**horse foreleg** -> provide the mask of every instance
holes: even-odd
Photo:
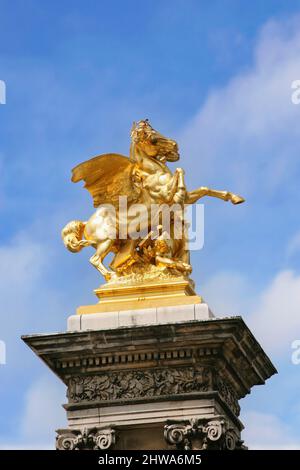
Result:
[[[177,168],[176,171],[178,175],[178,180],[176,193],[175,193],[173,198],[174,202],[178,204],[182,204],[185,202],[186,196],[187,190],[186,192],[186,187],[184,179],[184,170],[180,168]]]
[[[176,170],[169,184],[168,189],[168,196],[167,194],[166,202],[173,202],[173,199],[175,194],[177,190],[178,184],[179,172]]]
[[[188,204],[192,204],[194,203],[201,198],[205,196],[208,196],[218,198],[223,200],[232,202],[234,204],[239,204],[244,202],[246,200],[240,196],[235,194],[228,191],[226,191],[214,190],[207,187],[201,187],[197,189],[187,193],[185,203]]]
[[[102,262],[105,257],[110,251],[114,242],[114,240],[108,239],[106,241],[100,242],[96,249],[95,253],[90,259],[91,264],[103,275],[106,281],[109,281],[114,273],[114,272],[109,270],[104,266]]]

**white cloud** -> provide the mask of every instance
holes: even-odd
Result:
[[[30,322],[38,314],[34,310],[36,304],[43,295],[44,290],[41,281],[46,265],[46,260],[45,251],[40,243],[31,240],[23,234],[19,234],[6,244],[0,245],[0,257],[1,261],[0,276],[0,293],[2,314],[5,319],[1,325],[1,339],[7,342],[7,361],[8,367],[15,365],[19,362],[17,351],[21,347],[20,335],[26,331]]]
[[[27,238],[25,238],[24,234],[19,234],[6,245],[0,246],[1,270],[1,290],[3,290],[2,295],[12,294],[6,290],[8,286],[14,287],[16,289],[27,289],[32,287],[38,279],[42,269],[46,262],[42,245]]]
[[[0,450],[54,450],[54,446],[50,444],[45,442],[46,443],[34,442],[34,441],[27,443],[21,441],[19,442],[11,442],[5,443],[7,442],[0,443]]]
[[[296,169],[300,147],[300,127],[294,124],[299,120],[300,107],[291,103],[291,82],[300,77],[299,57],[300,53],[300,16],[286,22],[269,22],[263,29],[258,39],[254,55],[253,66],[231,79],[227,85],[211,92],[203,106],[184,130],[181,140],[184,153],[196,159],[201,169],[202,179],[209,181],[213,180],[228,181],[237,189],[249,195],[259,190],[260,195],[272,193],[279,185],[293,176]],[[287,193],[291,189],[290,186],[284,189]]]
[[[225,271],[216,274],[201,285],[201,294],[216,316],[222,316],[241,315],[245,312],[249,311],[249,304],[252,297],[249,288],[250,286],[245,277],[239,273],[235,272],[225,272]]]
[[[300,128],[297,124],[300,116],[300,106],[292,103],[292,82],[300,78],[300,16],[284,21],[271,21],[266,24],[258,38],[253,56],[253,63],[222,87],[212,90],[205,102],[185,128],[178,140],[181,144],[181,150],[198,170],[187,176],[190,180],[189,185],[197,185],[201,174],[201,184],[231,188],[252,203],[247,208],[250,214],[251,208],[264,220],[269,221],[275,228],[275,220],[281,220],[283,230],[288,233],[289,227],[284,225],[285,214],[289,215],[299,200],[299,180]],[[241,272],[219,272],[200,287],[200,292],[217,315],[241,315],[271,358],[282,361],[283,374],[291,364],[291,341],[300,338],[300,275],[290,270],[277,270],[265,286],[258,286],[256,278],[247,277],[247,267]],[[300,449],[296,426],[286,424],[296,415],[293,409],[295,402],[295,389],[299,388],[298,368],[289,372],[288,379],[278,377],[279,385],[271,397],[264,398],[271,413],[247,412],[242,419],[246,428],[243,435],[246,444],[253,449]],[[300,250],[300,234],[295,234],[290,240],[286,253],[289,257]],[[286,423],[278,417],[278,401],[285,416]],[[230,230],[230,224],[224,216],[222,230]],[[283,391],[285,401],[277,396]],[[257,405],[264,394],[258,394]],[[262,240],[262,247],[267,242]]]
[[[72,305],[75,301],[72,296],[72,284],[69,278],[71,273],[66,272],[65,277],[69,291],[65,290],[57,281],[57,277],[61,274],[60,259],[60,254],[63,253],[68,261],[68,254],[64,249],[60,238],[61,216],[60,212],[48,215],[29,225],[6,242],[0,245],[0,288],[1,308],[6,321],[1,324],[0,338],[10,343],[8,354],[8,365],[12,365],[12,361],[17,358],[14,352],[21,346],[20,335],[43,331],[65,327],[67,314],[72,312]]]
[[[242,315],[262,346],[272,355],[292,354],[291,343],[296,339],[300,339],[300,276],[290,270],[284,270],[277,273],[264,289],[257,291],[248,279],[242,273],[222,272],[215,275],[202,286],[201,292],[213,311],[217,316]]]
[[[18,355],[22,346],[20,338],[21,334],[32,332],[41,325],[54,324],[64,306],[61,300],[61,292],[56,292],[47,281],[49,271],[52,246],[42,241],[35,240],[21,231],[6,244],[0,245],[0,257],[1,261],[0,276],[0,288],[1,308],[6,321],[1,324],[1,339],[7,342],[7,363],[8,367],[16,366],[19,361]],[[27,233],[31,234],[29,226]]]
[[[55,449],[55,429],[66,426],[66,415],[61,405],[65,402],[65,386],[59,382],[57,378],[51,377],[49,373],[49,376],[43,376],[33,383],[26,394],[24,411],[19,428],[16,433],[16,442],[8,442],[2,441],[0,444],[0,449]]]
[[[253,411],[250,411],[242,415],[242,420],[245,425],[245,429],[242,434],[242,438],[247,446],[252,450],[277,450],[300,450],[300,441],[297,441],[297,437],[291,427],[274,415],[270,414],[261,413]]]
[[[24,414],[22,419],[21,428],[22,435],[27,439],[38,439],[43,442],[54,440],[56,428],[65,426],[66,422],[65,412],[62,407],[62,403],[66,402],[65,393],[65,386],[55,377],[49,375],[42,377],[32,384],[26,396],[26,404]]]
[[[21,334],[29,334],[35,331],[45,332],[45,328],[56,330],[65,323],[68,310],[65,300],[61,292],[53,287],[49,273],[55,266],[51,266],[55,251],[52,244],[47,241],[45,236],[40,236],[40,230],[32,230],[30,226],[25,232],[21,232],[7,243],[0,246],[1,269],[0,274],[0,288],[1,308],[3,319],[1,324],[0,339],[6,342],[6,364],[2,376],[2,387],[0,393],[1,404],[6,403],[8,407],[13,406],[10,402],[11,389],[16,391],[18,404],[24,400],[24,408],[23,415],[19,419],[20,412],[12,412],[11,419],[14,423],[18,417],[18,422],[14,429],[13,438],[6,437],[8,432],[5,428],[0,435],[0,447],[4,449],[11,448],[33,449],[48,448],[54,448],[55,436],[55,428],[64,426],[65,421],[64,412],[60,405],[66,401],[63,386],[50,370],[47,372],[44,365],[40,362],[21,340]],[[28,382],[28,378],[32,380],[37,376],[37,372],[47,374],[48,378],[42,378],[32,383],[28,392],[24,398],[25,386]]]
[[[291,343],[296,339],[300,339],[300,276],[291,271],[286,270],[278,273],[266,289],[262,292],[258,301],[257,307],[251,314],[249,318],[249,324],[252,328],[254,332],[262,342],[263,346],[274,354],[280,354],[284,352],[291,353]]]

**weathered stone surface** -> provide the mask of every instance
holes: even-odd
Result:
[[[254,385],[263,384],[276,370],[241,318],[234,317],[221,319],[192,320],[184,322],[131,326],[99,330],[88,330],[45,335],[24,336],[24,340],[43,361],[63,380],[67,387],[68,404],[64,405],[68,415],[69,429],[59,433],[57,447],[95,448],[95,429],[103,428],[114,429],[118,434],[119,438],[115,445],[115,449],[138,448],[142,449],[153,448],[162,449],[174,446],[196,448],[240,448],[243,425],[238,418],[240,410],[238,400],[246,395]],[[183,440],[175,442],[174,434],[184,435]],[[221,429],[220,438],[213,440],[213,430],[217,433]],[[149,437],[149,429],[155,429],[155,436]],[[164,428],[166,423],[173,428]]]
[[[61,429],[57,430],[56,443],[56,450],[105,450],[110,449],[114,446],[116,439],[116,435],[115,431],[111,428],[104,428],[95,427],[93,428],[84,428],[83,430],[79,429],[76,430],[67,428],[68,429]]]
[[[169,397],[168,400],[164,397],[153,400],[128,401],[102,402],[102,404],[95,402],[85,402],[64,405],[67,411],[69,426],[75,429],[79,426],[89,427],[98,426],[110,426],[113,424],[121,428],[135,427],[139,428],[156,424],[160,426],[161,433],[166,420],[175,419],[211,418],[211,419],[216,415],[226,414],[231,423],[240,431],[244,428],[238,418],[237,418],[220,398],[217,392],[205,392],[185,396]]]
[[[168,323],[174,323],[198,320],[208,320],[214,318],[213,314],[205,302],[198,304],[150,308],[139,310],[133,310],[106,312],[90,314],[73,315],[68,318],[68,331],[101,330],[123,327],[154,325]]]
[[[194,419],[187,421],[170,421],[165,425],[164,432],[164,436],[168,444],[178,449],[191,450],[229,450],[246,449],[234,427],[231,427],[229,422],[225,416],[216,416],[212,419]]]
[[[253,385],[263,384],[276,370],[241,318],[237,317],[169,324],[129,327],[115,329],[60,333],[47,335],[23,336],[23,339],[33,350],[68,386],[70,377],[93,374],[98,375],[105,371],[109,372],[130,370],[138,368],[142,370],[163,367],[192,366],[213,367],[231,386],[235,391],[237,399],[244,397],[250,390]]]
[[[68,385],[68,395],[69,403],[112,401],[120,400],[124,401],[140,399],[149,399],[159,397],[164,397],[185,396],[199,392],[217,391],[221,397],[238,417],[240,410],[235,392],[225,379],[221,379],[217,373],[213,368],[207,368],[199,367],[190,367],[166,369],[158,369],[123,371],[113,372],[95,375],[75,376],[70,379]]]
[[[98,375],[78,376],[73,377],[69,380],[68,389],[68,397],[70,402],[76,403],[84,401],[99,401],[108,400],[145,398],[175,395],[201,391],[209,391],[211,387],[211,370],[200,367],[186,367],[184,368],[137,370],[112,372]]]

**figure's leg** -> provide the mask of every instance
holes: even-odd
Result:
[[[228,191],[223,191],[215,190],[205,187],[201,187],[197,189],[187,193],[185,204],[192,204],[201,198],[205,196],[215,197],[223,200],[232,202],[234,204],[239,204],[244,202],[244,198]]]
[[[186,237],[185,233],[183,233],[183,238],[179,240],[175,240],[173,256],[177,259],[181,261],[186,265],[190,265],[190,253],[188,247],[188,241]]]
[[[178,242],[182,242],[182,240],[172,240],[174,239],[167,240],[162,236],[157,239],[155,245],[154,249],[156,250],[155,260],[156,266],[163,266],[175,269],[180,271],[188,275],[192,270],[191,265],[185,262],[177,257],[178,256],[174,257],[174,253],[178,251],[177,244],[178,246]]]
[[[91,264],[103,275],[106,281],[110,280],[111,276],[115,273],[113,271],[109,271],[103,264],[102,262],[105,257],[110,251],[114,242],[114,240],[108,239],[99,243],[97,247],[96,246],[96,251],[95,253],[90,259]]]
[[[157,255],[155,259],[157,265],[163,266],[171,268],[176,269],[187,274],[191,273],[192,269],[191,265],[190,265],[179,260],[172,259],[165,256]]]

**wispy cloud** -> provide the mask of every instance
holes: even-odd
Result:
[[[184,153],[198,160],[201,166],[202,178],[216,181],[227,180],[233,184],[235,188],[245,191],[248,195],[257,193],[260,198],[278,191],[280,198],[284,187],[285,196],[296,191],[296,178],[299,174],[298,157],[300,149],[300,127],[295,125],[300,115],[300,108],[291,103],[291,83],[300,76],[299,56],[300,52],[300,35],[299,30],[300,16],[282,22],[270,21],[263,28],[257,41],[253,57],[253,64],[230,80],[226,86],[212,90],[201,109],[187,125],[181,137]]]
[[[296,339],[300,339],[300,276],[291,271],[282,271],[276,275],[272,281],[262,293],[258,299],[257,306],[251,314],[249,318],[249,323],[259,338],[266,349],[276,355],[285,354],[291,354],[291,343]]]
[[[253,281],[240,272],[222,272],[215,275],[204,284],[201,291],[215,314],[221,316],[237,314],[241,313],[262,345],[272,357],[284,357],[290,361],[292,340],[300,339],[300,276],[291,270],[284,270],[279,272],[263,287],[259,290]]]
[[[245,430],[243,432],[242,436],[250,450],[300,450],[300,444],[291,426],[288,425],[275,415],[253,411],[249,411],[241,416],[246,426]]]
[[[300,252],[300,231],[296,233],[289,239],[288,244],[286,250],[287,255],[289,258],[296,254]]]
[[[0,441],[0,449],[55,449],[55,430],[66,425],[66,419],[65,412],[61,406],[65,399],[65,386],[55,378],[48,375],[42,376],[32,383],[26,394],[23,413],[20,419],[20,425],[15,434],[14,441],[4,439],[4,436]]]

